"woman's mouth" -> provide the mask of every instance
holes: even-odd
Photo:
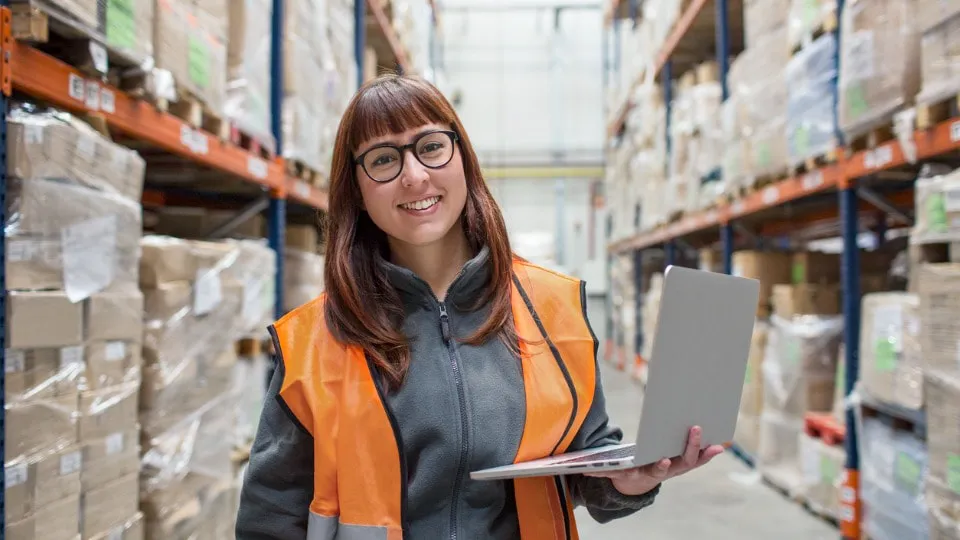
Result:
[[[418,212],[422,212],[430,209],[436,205],[440,201],[442,197],[438,196],[433,196],[409,203],[405,203],[398,205],[401,208],[409,211]]]

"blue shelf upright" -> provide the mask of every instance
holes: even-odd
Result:
[[[842,182],[839,190],[839,201],[843,249],[841,265],[842,305],[844,316],[844,343],[845,361],[844,393],[848,398],[853,391],[859,376],[859,355],[861,312],[860,295],[860,267],[858,237],[858,210],[859,200],[856,181],[849,178],[844,185]],[[852,494],[859,493],[859,459],[855,412],[853,408],[845,410],[846,432],[844,443],[846,454],[846,484],[842,490],[841,504],[844,508],[846,517],[851,519],[844,519],[840,527],[845,539],[857,540],[860,520],[860,507],[857,495],[853,495],[853,501],[847,498]]]
[[[0,223],[2,230],[6,231],[7,157],[7,96],[0,92]],[[5,319],[7,295],[5,276],[6,260],[5,248],[6,242],[0,242],[0,360],[6,366],[6,335],[7,323]],[[5,439],[5,369],[0,375],[0,458],[6,464]],[[5,539],[5,490],[0,490],[0,540]],[[0,486],[5,486],[5,467],[0,467]],[[0,7],[9,8],[8,0],[0,0]],[[9,20],[2,23],[9,24]]]
[[[282,125],[282,109],[284,85],[283,77],[284,73],[284,0],[273,0],[271,27],[271,129],[275,142],[277,155],[283,155]],[[284,291],[283,287],[286,210],[286,201],[282,194],[271,193],[268,214],[268,243],[276,255],[275,296],[275,318],[279,319],[284,313]]]

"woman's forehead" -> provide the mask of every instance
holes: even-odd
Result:
[[[395,132],[371,138],[365,141],[361,142],[358,148],[361,150],[365,148],[380,144],[388,143],[400,145],[408,144],[419,135],[425,132],[437,130],[449,129],[449,127],[439,123],[427,123],[406,130],[401,132]]]

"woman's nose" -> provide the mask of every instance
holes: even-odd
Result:
[[[429,178],[429,173],[426,167],[416,159],[412,151],[405,153],[404,158],[406,161],[404,164],[402,176],[402,182],[404,186],[411,187],[423,182]]]

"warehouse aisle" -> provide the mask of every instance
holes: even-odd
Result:
[[[597,524],[584,509],[577,509],[581,537],[585,540],[672,540],[695,538],[715,540],[757,540],[773,538],[780,540],[836,540],[840,536],[838,531],[757,481],[752,471],[731,454],[723,454],[705,468],[668,482],[653,506],[631,517],[605,525]],[[638,387],[624,374],[602,362],[601,368],[608,411],[612,420],[624,429],[626,439],[631,440],[636,436],[636,424],[642,399]],[[589,305],[590,320],[598,336],[604,336],[603,300],[591,298]]]

